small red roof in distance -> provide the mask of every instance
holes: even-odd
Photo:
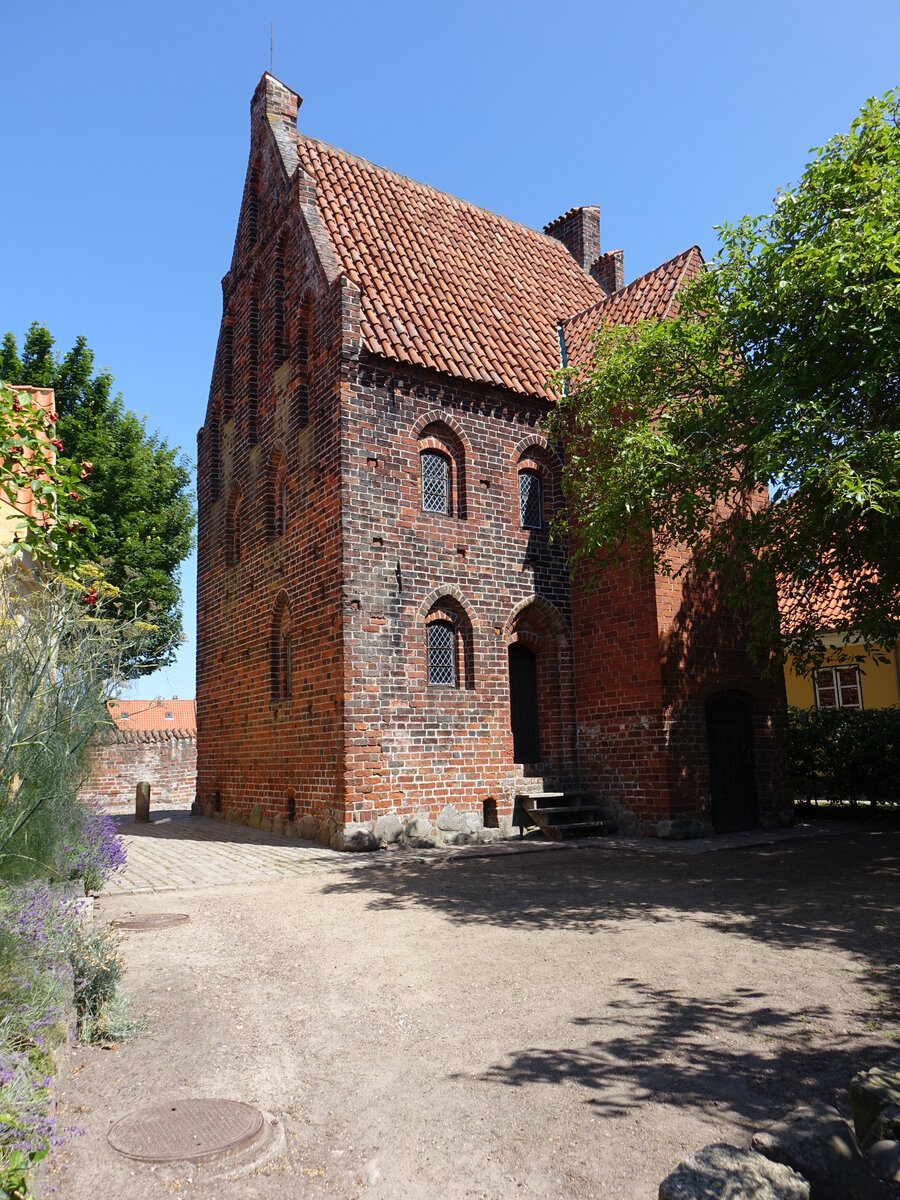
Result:
[[[107,704],[110,715],[117,727],[122,730],[134,729],[141,730],[176,730],[180,732],[196,732],[196,700],[157,699],[155,700],[110,700]]]
[[[361,291],[360,330],[364,346],[372,353],[466,379],[504,387],[524,395],[547,395],[547,378],[560,367],[557,319],[597,304],[606,294],[558,240],[301,134],[297,136],[300,167],[315,181],[317,205],[343,272]]]
[[[574,367],[591,360],[592,335],[604,324],[631,325],[643,320],[662,320],[673,315],[676,308],[676,295],[681,286],[696,275],[703,265],[702,253],[694,246],[641,276],[591,307],[563,320],[568,364]]]

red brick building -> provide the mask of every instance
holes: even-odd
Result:
[[[238,819],[258,805],[264,820],[300,822],[324,839],[385,814],[437,816],[448,803],[480,820],[511,817],[514,796],[539,781],[594,797],[629,827],[666,832],[674,818],[708,824],[716,791],[720,828],[772,818],[782,805],[780,735],[784,709],[783,684],[754,670],[708,589],[629,575],[606,581],[589,596],[570,577],[565,545],[551,543],[547,525],[560,501],[560,458],[541,432],[563,337],[575,352],[600,321],[665,316],[681,281],[701,261],[695,248],[625,286],[621,252],[601,252],[598,209],[575,208],[539,233],[296,132],[299,96],[265,74],[251,104],[251,152],[231,268],[223,281],[223,315],[205,423],[199,433],[198,803]]]

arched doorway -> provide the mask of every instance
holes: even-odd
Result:
[[[706,720],[709,757],[711,812],[713,826],[719,834],[755,828],[757,824],[757,798],[753,746],[752,714],[748,697],[732,692],[713,696],[706,702]]]
[[[508,646],[510,705],[510,718],[514,751],[514,762],[521,764],[533,764],[541,761],[537,671],[537,659],[535,654],[525,643],[517,642]]]

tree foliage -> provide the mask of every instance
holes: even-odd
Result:
[[[841,623],[870,645],[893,641],[900,630],[900,89],[866,103],[849,129],[814,152],[798,183],[777,193],[772,212],[719,227],[719,251],[714,261],[681,289],[676,313],[670,320],[600,330],[591,364],[574,364],[554,417],[556,433],[566,440],[566,481],[577,557],[621,559],[640,550],[663,574],[707,568],[724,573],[730,596],[748,621],[752,645],[761,650],[775,645],[809,667],[819,654],[817,610],[837,579],[848,582]],[[780,632],[772,598],[773,576],[794,596],[791,619]]]
[[[180,565],[192,547],[195,515],[189,468],[178,448],[146,430],[144,421],[125,407],[121,394],[113,393],[113,377],[107,370],[94,371],[94,356],[84,337],[78,337],[73,347],[63,355],[54,353],[54,337],[37,321],[28,329],[20,356],[14,334],[7,333],[0,349],[0,377],[10,383],[54,388],[59,418],[57,428],[63,463],[90,463],[93,469],[78,488],[78,512],[85,522],[73,533],[80,559],[101,563],[105,579],[119,590],[120,600],[156,627],[129,668],[131,674],[142,674],[172,661],[181,631]]]

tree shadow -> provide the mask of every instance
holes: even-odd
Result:
[[[659,988],[631,979],[619,980],[628,994],[607,1007],[605,1019],[577,1018],[572,1025],[585,1030],[602,1026],[606,1033],[583,1044],[557,1048],[530,1047],[487,1069],[480,1080],[518,1088],[536,1084],[577,1085],[587,1092],[586,1103],[601,1117],[619,1117],[650,1102],[726,1113],[749,1129],[758,1128],[799,1103],[821,1100],[837,1103],[846,1110],[846,1090],[853,1073],[884,1057],[891,1045],[887,1039],[861,1044],[859,1038],[848,1034],[825,1042],[816,1034],[815,1021],[832,1017],[828,1007],[812,1004],[799,1015],[777,1011],[766,1004],[763,992],[741,987],[724,999],[700,1000],[670,988]]]
[[[422,904],[437,908],[448,920],[527,928],[537,934],[555,930],[580,930],[598,934],[631,918],[660,923],[686,916],[708,928],[787,948],[832,948],[853,954],[863,970],[893,968],[898,952],[896,933],[900,894],[900,834],[891,829],[845,835],[829,835],[743,849],[684,855],[656,850],[653,854],[611,843],[558,853],[537,853],[486,858],[445,857],[427,861],[392,861],[379,868],[342,874],[327,883],[325,890],[336,896],[368,889],[372,909],[390,909]]]

